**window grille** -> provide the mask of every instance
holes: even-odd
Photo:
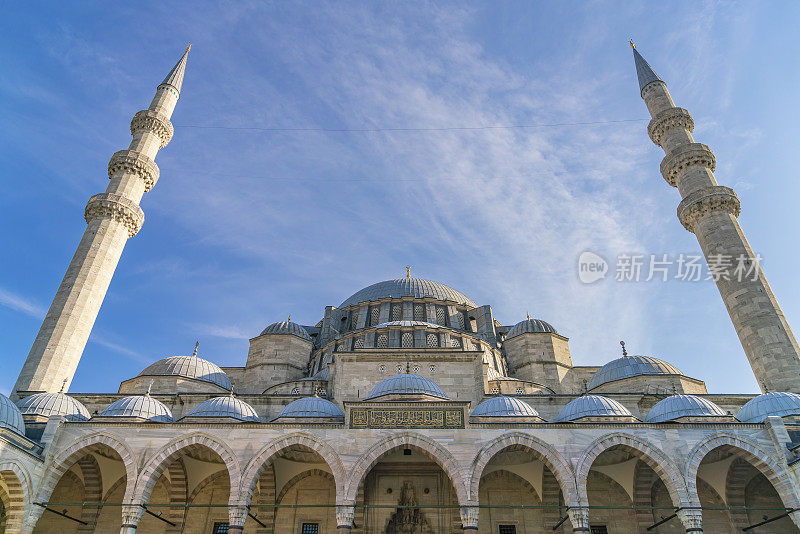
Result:
[[[364,339],[363,337],[359,337],[355,340],[354,347],[354,348],[359,349],[364,347]]]
[[[430,365],[429,368],[429,370],[431,374],[435,374],[436,370],[436,366],[434,365]]]
[[[462,312],[457,312],[457,318],[460,330],[464,330],[465,324],[464,316]]]
[[[514,525],[502,525],[502,523],[499,527],[498,533],[501,534],[516,534],[516,526]]]
[[[226,522],[216,522],[213,527],[212,534],[228,534],[229,530],[229,524]]]
[[[607,526],[603,525],[590,525],[590,534],[608,534]]]
[[[379,372],[381,375],[385,374],[386,370],[386,366],[384,365],[380,365],[379,368]]]
[[[438,347],[438,338],[436,334],[430,333],[428,335],[427,333],[426,343],[428,348],[433,348]]]
[[[452,337],[451,340],[451,347],[455,348],[459,348],[461,347],[461,343],[460,338],[454,337]]]
[[[380,334],[377,339],[377,348],[388,348],[388,335],[386,334]]]
[[[500,392],[498,387],[492,387],[490,391],[491,394],[499,394]]]
[[[380,316],[380,311],[379,307],[375,306],[377,307],[372,307],[370,311],[370,326],[375,326],[379,324]]]
[[[416,374],[418,374],[420,370],[420,366],[416,364],[412,367],[412,372]]]
[[[516,390],[516,394],[520,395],[524,393],[524,391],[522,387],[517,387]]]
[[[358,312],[354,312],[351,317],[351,322],[350,329],[352,330],[356,330],[358,322],[359,316]]]
[[[319,534],[319,523],[303,523],[301,529],[301,534]]]
[[[294,387],[291,391],[291,394],[294,395],[299,395],[300,393],[300,391],[298,387]],[[228,530],[224,531],[227,532],[227,531]]]
[[[446,326],[446,316],[444,308],[440,307],[437,307],[436,311],[437,323],[440,325]]]
[[[402,318],[402,305],[400,304],[394,304],[393,306],[392,304],[391,316],[391,320],[394,321],[400,321]]]
[[[413,333],[411,332],[404,332],[402,335],[402,342],[401,344],[403,348],[410,348],[414,346],[413,339]]]
[[[424,321],[424,307],[420,305],[415,305],[413,309],[413,316],[415,321]]]

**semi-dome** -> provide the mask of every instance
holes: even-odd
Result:
[[[365,399],[367,400],[387,395],[397,394],[404,395],[426,395],[446,399],[447,397],[439,385],[427,378],[417,374],[396,374],[382,381],[376,385]]]
[[[446,285],[433,281],[415,278],[403,278],[379,282],[358,291],[343,302],[339,307],[341,308],[369,301],[375,301],[385,298],[400,298],[404,297],[423,298],[431,298],[442,301],[452,302],[473,308],[477,305],[462,293]]]
[[[164,404],[148,395],[135,395],[119,399],[104,409],[99,415],[101,417],[119,417],[143,419],[147,421],[156,422],[173,422],[173,417],[171,411]]]
[[[604,384],[611,382],[636,376],[649,375],[682,375],[683,373],[674,366],[660,359],[653,357],[638,355],[625,356],[611,361],[602,366],[592,377],[587,385],[587,389],[591,390]]]
[[[343,418],[344,414],[340,408],[332,402],[322,398],[316,397],[305,397],[296,400],[285,406],[279,413],[276,419],[285,418]]]
[[[625,417],[628,418],[632,417],[630,411],[617,401],[598,395],[584,395],[568,403],[557,415],[556,422],[567,422],[587,417],[604,418],[608,417],[613,418]]]
[[[554,327],[547,322],[537,319],[531,319],[529,318],[516,324],[507,334],[505,338],[507,340],[526,333],[549,333],[556,334],[558,333]]]
[[[272,334],[273,335],[292,335],[311,342],[313,341],[307,330],[300,325],[289,320],[286,320],[270,324],[262,331],[260,335]]]
[[[646,422],[656,423],[661,422],[672,421],[684,417],[728,417],[727,412],[711,401],[695,395],[681,394],[677,394],[666,398],[658,402],[651,408],[646,417]]]
[[[539,417],[538,412],[528,404],[516,398],[508,396],[498,396],[486,400],[477,405],[471,414],[472,416],[485,417]]]
[[[245,402],[232,396],[221,396],[204,401],[189,412],[186,417],[198,417],[231,418],[241,421],[252,422],[258,422],[259,418],[255,410],[252,406]]]
[[[217,365],[209,361],[192,354],[191,356],[173,356],[165,358],[154,363],[149,366],[142,371],[138,376],[177,376],[190,379],[194,379],[215,384],[227,390],[231,389],[232,385],[230,380],[224,371]]]
[[[91,416],[86,407],[81,402],[63,393],[60,392],[56,393],[40,393],[28,396],[18,401],[17,405],[23,415],[34,416],[40,416],[46,418],[53,416],[64,416],[67,421],[77,422],[89,420]]]
[[[761,423],[769,416],[776,416],[780,417],[791,416],[800,416],[800,395],[788,392],[768,392],[760,395],[750,400],[739,410],[736,417],[739,421],[749,423]]]
[[[0,427],[5,427],[21,435],[25,436],[25,427],[22,415],[19,409],[9,398],[2,394],[0,394]]]

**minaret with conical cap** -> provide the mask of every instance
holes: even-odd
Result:
[[[740,202],[733,189],[718,185],[714,175],[715,157],[708,146],[694,141],[692,134],[694,123],[689,111],[675,106],[665,84],[639,53],[631,41],[641,95],[652,118],[648,127],[650,139],[663,149],[666,155],[660,166],[661,173],[668,183],[679,190],[682,198],[677,210],[678,219],[686,229],[695,234],[708,263],[720,273],[716,283],[762,391],[784,391],[800,393],[800,347],[762,271],[737,219],[740,211]]]
[[[149,108],[135,113],[130,126],[133,139],[128,149],[115,152],[108,165],[109,184],[105,193],[91,196],[84,212],[87,227],[39,331],[15,385],[13,395],[17,397],[32,392],[54,392],[71,382],[126,242],[138,232],[144,221],[144,214],[139,205],[143,194],[151,190],[159,177],[159,170],[154,161],[157,152],[169,142],[174,132],[170,119],[180,94],[189,50],[189,47],[158,88]]]

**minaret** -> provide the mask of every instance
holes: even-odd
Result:
[[[692,134],[694,123],[689,111],[675,106],[665,84],[639,53],[631,42],[641,94],[652,118],[648,128],[649,137],[667,153],[660,166],[661,173],[668,183],[679,190],[682,198],[677,210],[678,219],[686,229],[695,234],[709,266],[721,273],[716,283],[762,391],[783,391],[800,393],[800,347],[762,271],[737,219],[740,211],[740,202],[733,189],[718,185],[714,175],[715,157],[708,146],[694,141]]]
[[[56,392],[64,385],[66,390],[73,377],[126,242],[138,232],[144,221],[144,214],[139,205],[143,194],[151,190],[159,177],[159,170],[154,161],[157,152],[169,142],[174,132],[170,119],[180,94],[189,50],[189,47],[158,88],[149,108],[135,113],[130,126],[133,139],[128,149],[116,152],[111,158],[108,166],[109,184],[105,193],[92,196],[87,203],[84,214],[87,227],[39,331],[11,394],[16,397],[32,392]]]

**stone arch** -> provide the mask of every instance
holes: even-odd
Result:
[[[81,519],[93,527],[96,523],[100,510],[100,503],[102,499],[102,481],[99,464],[94,456],[90,454],[87,454],[79,459],[77,463],[81,471],[83,479],[84,494],[83,501],[90,504],[84,504],[81,511]]]
[[[219,471],[208,476],[204,479],[194,488],[192,492],[188,497],[186,502],[189,504],[193,503],[200,493],[207,487],[212,484],[216,482],[225,475],[225,472]]]
[[[184,520],[185,515],[188,510],[184,505],[188,502],[188,487],[186,470],[182,459],[178,458],[169,464],[167,468],[170,483],[169,488],[170,507],[169,512],[170,520],[177,524],[182,524]]]
[[[38,494],[38,502],[44,502],[48,500],[60,478],[69,468],[89,452],[93,446],[102,445],[109,447],[119,455],[124,465],[126,473],[126,488],[125,493],[126,497],[131,496],[136,483],[137,475],[137,470],[134,456],[131,450],[123,440],[112,434],[103,432],[85,436],[77,440],[60,452],[53,461],[51,468],[47,470]]]
[[[574,505],[577,501],[578,495],[576,490],[574,474],[563,456],[550,445],[530,435],[516,432],[503,435],[495,439],[482,448],[473,461],[470,479],[469,496],[472,501],[477,501],[480,481],[484,468],[495,455],[507,448],[521,446],[532,452],[554,475],[569,505]]]
[[[285,495],[291,488],[302,480],[312,476],[320,476],[329,480],[335,484],[335,478],[331,473],[318,469],[310,469],[296,475],[288,481],[285,484],[276,498],[275,503],[280,504]]]
[[[589,506],[586,485],[589,472],[596,458],[606,450],[616,446],[622,447],[632,452],[651,467],[666,486],[675,507],[689,506],[690,500],[686,485],[680,472],[670,458],[654,444],[626,433],[613,433],[599,438],[589,445],[579,460],[576,472],[576,480],[581,506]]]
[[[21,529],[24,518],[26,504],[30,495],[30,479],[26,471],[20,464],[15,461],[5,461],[0,463],[0,476],[5,486],[5,490],[0,492],[3,493],[3,503],[5,507],[7,516],[6,523],[6,529],[10,532]]]
[[[344,493],[343,500],[339,504],[354,504],[358,490],[367,474],[378,461],[383,454],[404,446],[414,447],[430,458],[440,466],[450,479],[460,505],[469,503],[469,496],[463,474],[458,462],[448,450],[434,440],[423,435],[409,432],[403,432],[388,436],[374,444],[360,457],[352,468]]]
[[[747,461],[767,478],[774,487],[786,508],[795,508],[800,507],[800,500],[791,483],[791,478],[783,467],[756,443],[744,437],[725,433],[719,433],[708,437],[696,445],[690,454],[686,465],[685,476],[687,487],[692,500],[699,505],[699,499],[697,495],[697,472],[702,461],[709,452],[720,447],[726,446],[736,449],[736,454]]]
[[[194,446],[201,446],[214,452],[222,459],[230,479],[230,490],[229,502],[235,503],[237,495],[235,490],[239,487],[241,473],[238,461],[232,449],[225,443],[210,435],[202,433],[192,433],[172,440],[162,447],[145,465],[141,472],[134,491],[132,502],[137,503],[146,503],[154,487],[164,470],[188,448]]]
[[[336,486],[336,496],[343,495],[345,486],[346,476],[345,470],[338,455],[329,444],[309,434],[303,433],[294,433],[276,439],[264,446],[248,463],[244,471],[238,497],[240,504],[249,505],[256,487],[263,472],[273,456],[282,450],[294,445],[302,445],[316,452],[327,464],[332,471]]]
[[[749,523],[746,511],[745,490],[748,482],[750,482],[752,475],[759,472],[756,468],[746,461],[740,458],[735,458],[731,464],[726,477],[725,500],[727,505],[731,507],[730,514],[735,525],[739,528],[746,527]]]

